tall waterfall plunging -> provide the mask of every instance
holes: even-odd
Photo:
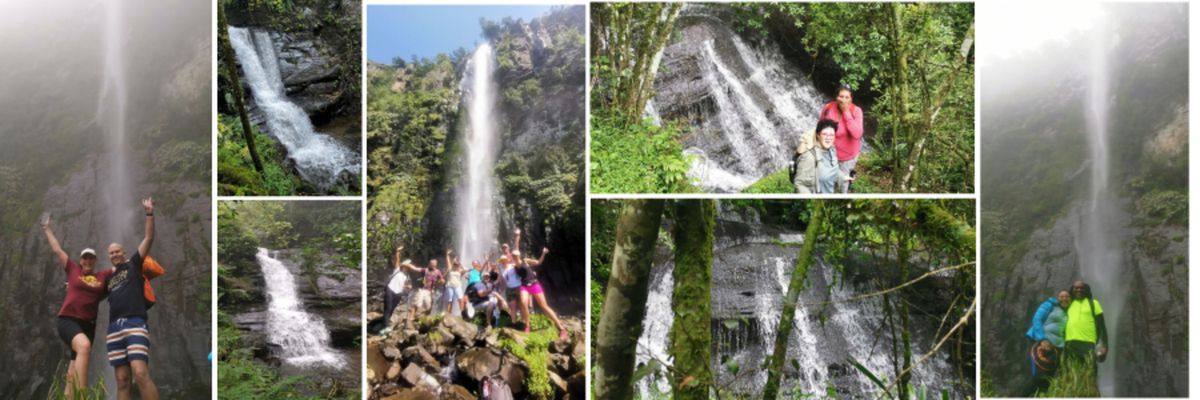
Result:
[[[111,169],[105,177],[105,182],[97,186],[103,192],[98,194],[104,203],[106,219],[103,231],[107,241],[122,243],[131,238],[136,225],[130,223],[138,207],[132,191],[128,167],[127,116],[128,88],[126,78],[124,25],[119,2],[108,2],[105,8],[104,32],[103,75],[98,99],[96,121],[101,127],[105,140],[108,163]]]
[[[360,157],[347,147],[330,136],[316,131],[307,113],[287,97],[280,71],[274,45],[269,32],[251,30],[247,28],[229,27],[230,41],[243,72],[243,78],[249,86],[257,107],[262,111],[268,133],[282,144],[287,151],[289,158],[295,161],[296,168],[303,179],[322,190],[334,187],[345,174],[356,176],[360,173]]]
[[[493,209],[495,192],[493,170],[497,153],[495,104],[496,85],[492,75],[494,67],[492,47],[486,42],[478,46],[468,63],[461,84],[468,113],[469,123],[463,134],[463,155],[462,166],[464,179],[458,191],[456,212],[459,238],[459,255],[464,262],[483,258],[488,249],[492,248],[497,234],[496,219]]]
[[[305,312],[302,301],[297,297],[297,291],[294,277],[280,260],[273,258],[269,250],[259,247],[256,258],[262,270],[269,299],[267,329],[269,342],[279,346],[281,359],[290,364],[301,367],[318,366],[322,365],[337,368],[345,367],[345,361],[329,347],[330,334],[321,318]]]
[[[1121,317],[1126,297],[1126,290],[1122,263],[1123,253],[1120,240],[1114,236],[1121,230],[1118,221],[1120,210],[1116,196],[1111,190],[1110,161],[1108,129],[1109,125],[1108,110],[1111,101],[1109,93],[1110,82],[1109,55],[1111,47],[1106,33],[1092,34],[1088,75],[1088,94],[1086,102],[1087,137],[1091,168],[1090,195],[1087,212],[1083,218],[1081,233],[1075,240],[1082,279],[1090,285],[1097,300],[1101,301],[1109,339],[1109,354],[1115,356],[1115,350],[1120,344],[1116,327]],[[1119,361],[1110,358],[1108,362],[1100,363],[1098,376],[1101,393],[1106,396],[1116,396],[1114,365]]]

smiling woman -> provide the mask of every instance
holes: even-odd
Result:
[[[0,142],[0,252],[0,318],[25,322],[0,327],[0,364],[12,367],[0,368],[0,398],[103,398],[109,395],[192,399],[211,398],[211,372],[206,356],[211,335],[211,264],[209,243],[211,212],[211,12],[206,2],[176,0],[142,3],[88,1],[84,2],[0,3],[0,52],[13,60],[0,77],[0,117],[5,127]],[[163,274],[150,281],[152,263]],[[153,230],[151,223],[171,228]],[[153,196],[143,207],[137,201]]]

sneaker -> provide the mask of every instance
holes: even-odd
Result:
[[[378,336],[384,337],[388,336],[388,334],[393,330],[389,327],[387,328],[385,328],[378,333]]]

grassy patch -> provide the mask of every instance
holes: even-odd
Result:
[[[531,396],[537,399],[548,399],[554,397],[554,390],[550,383],[549,374],[549,352],[548,345],[557,339],[557,331],[545,315],[537,314],[532,317],[530,322],[532,326],[531,333],[526,337],[524,347],[509,338],[502,339],[500,345],[524,361],[529,368],[530,375],[525,383]]]
[[[1070,397],[1100,397],[1096,376],[1096,364],[1093,360],[1082,361],[1065,356],[1063,364],[1055,377],[1051,379],[1049,387],[1043,392],[1038,393],[1038,397],[1049,397],[1053,398]]]
[[[680,129],[671,125],[659,127],[646,120],[633,124],[626,124],[620,115],[593,115],[591,122],[591,190],[595,193],[674,193],[696,191],[687,176],[690,164],[683,151],[679,137],[681,133]]]
[[[789,173],[787,167],[757,181],[748,187],[742,190],[742,193],[758,194],[759,193],[795,193],[795,188],[789,180]]]

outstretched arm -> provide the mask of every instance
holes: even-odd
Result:
[[[537,260],[531,259],[526,259],[526,263],[532,267],[536,267],[541,265],[544,261],[546,255],[550,252],[548,248],[544,248],[541,255]]]
[[[521,229],[517,227],[514,231],[514,242],[512,250],[519,251],[520,249]],[[511,260],[512,255],[508,253],[508,255]]]
[[[68,256],[62,248],[49,225],[49,217],[47,217],[42,225],[43,232],[45,233],[48,242],[56,256],[60,266],[65,266],[69,260]]]
[[[394,252],[392,266],[393,264],[393,268],[399,268],[401,265],[401,252],[404,246],[400,245],[402,246],[397,246]]]
[[[154,206],[151,198],[146,199],[142,200],[142,205],[144,209],[146,217],[145,222],[145,231],[143,240],[138,247],[138,251],[141,256],[144,257],[148,255],[154,239],[154,214],[153,216]]]

